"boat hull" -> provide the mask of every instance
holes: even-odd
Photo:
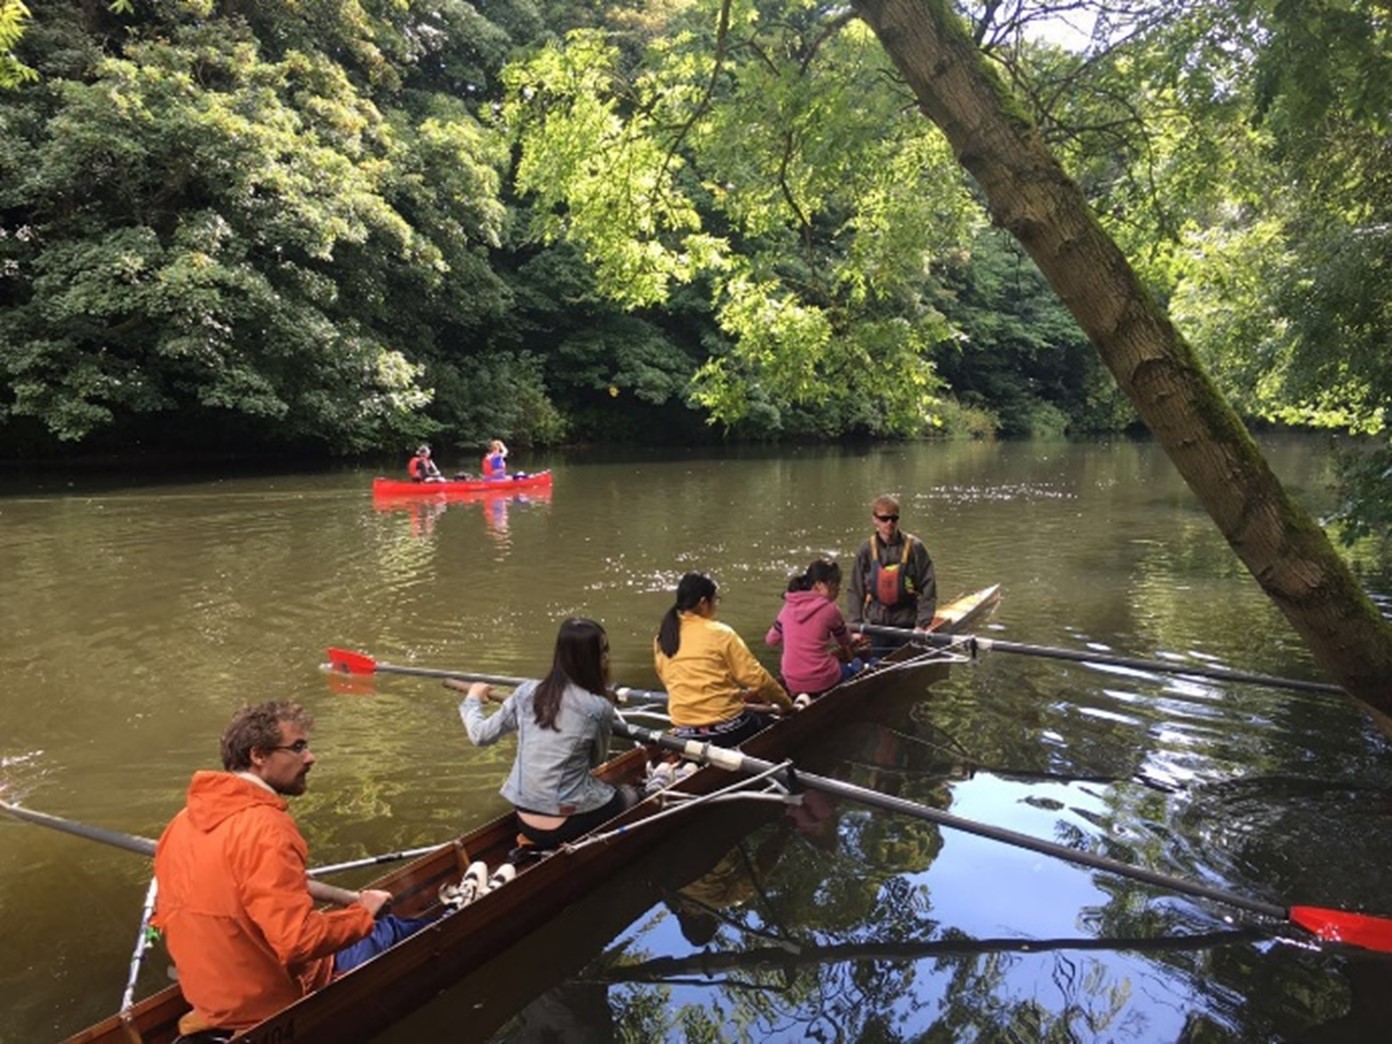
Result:
[[[661,807],[659,797],[648,797],[597,831],[605,837],[580,847],[563,849],[519,870],[515,879],[440,920],[243,1034],[238,1040],[263,1044],[315,1041],[339,1042],[365,1039],[387,1027],[552,918],[612,875],[615,869],[666,838],[684,819],[671,815],[647,822]],[[758,758],[779,759],[867,699],[889,698],[894,689],[922,687],[947,672],[950,659],[940,650],[906,646],[885,659],[878,668],[851,679],[745,742],[741,749]],[[371,884],[393,893],[393,911],[409,918],[436,908],[440,886],[457,881],[470,862],[483,859],[491,870],[506,860],[517,839],[514,816],[506,814]],[[70,1044],[165,1043],[177,1036],[177,1019],[189,1008],[175,985],[136,1004],[125,1016],[113,1016],[68,1039]],[[999,587],[990,587],[944,606],[933,629],[962,633],[992,612],[999,600]],[[595,770],[606,782],[642,785],[648,754],[641,748],[625,752]],[[681,792],[704,795],[731,783],[731,774],[707,765],[681,781]]]
[[[454,480],[439,482],[418,482],[380,477],[374,478],[372,490],[374,498],[385,497],[448,497],[515,493],[528,490],[550,490],[552,483],[552,473],[548,470],[524,476],[511,476],[505,479],[493,480]]]

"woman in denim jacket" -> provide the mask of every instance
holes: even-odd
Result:
[[[620,813],[638,799],[635,791],[615,788],[590,774],[606,757],[616,709],[608,693],[608,641],[604,629],[595,621],[572,617],[562,623],[556,641],[552,670],[544,680],[522,683],[493,716],[485,717],[482,703],[491,697],[490,685],[472,683],[458,709],[472,743],[487,747],[512,731],[518,732],[518,746],[512,768],[500,792],[516,809],[520,832],[538,848],[549,848],[576,838]],[[464,682],[450,681],[450,688],[464,689]]]

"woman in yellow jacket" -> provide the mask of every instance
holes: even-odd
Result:
[[[687,572],[678,585],[675,603],[664,616],[654,644],[655,668],[669,695],[669,710],[675,735],[732,748],[770,724],[769,716],[747,708],[746,703],[771,704],[787,711],[793,704],[784,688],[758,663],[736,631],[715,619],[719,598],[716,585],[707,575]]]

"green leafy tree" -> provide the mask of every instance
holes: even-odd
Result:
[[[493,138],[457,103],[440,98],[417,118],[400,109],[384,111],[355,87],[345,68],[319,52],[289,49],[269,61],[248,24],[172,1],[153,6],[161,21],[140,23],[114,57],[99,56],[77,10],[50,10],[43,31],[45,84],[25,91],[0,128],[0,364],[0,404],[11,417],[32,417],[61,439],[78,440],[141,415],[168,412],[209,439],[319,443],[350,451],[382,445],[421,429],[420,412],[432,395],[420,377],[439,330],[473,323],[498,308],[498,288],[485,259],[501,222],[497,169],[504,157]],[[371,50],[354,54],[370,70]]]
[[[697,4],[680,13],[639,55],[636,70],[624,67],[624,51],[597,32],[577,32],[506,74],[510,93],[502,115],[522,146],[516,183],[535,198],[535,234],[547,240],[565,237],[579,244],[595,267],[600,291],[633,308],[665,303],[675,286],[708,280],[719,337],[694,375],[693,398],[718,421],[732,426],[763,411],[762,428],[778,427],[783,409],[826,406],[879,432],[916,432],[931,424],[932,393],[939,385],[927,355],[949,328],[927,296],[928,271],[938,254],[958,244],[978,218],[940,138],[902,112],[899,97],[877,89],[887,71],[868,37],[843,17],[808,10]],[[846,389],[873,409],[837,407],[835,389]],[[926,239],[906,231],[932,229]]]
[[[1350,692],[1382,715],[1392,712],[1392,632],[1316,523],[1282,488],[1232,408],[1091,209],[1079,184],[1068,176],[946,3],[935,0],[857,0],[855,8],[874,29],[927,115],[942,128],[989,201],[993,218],[1020,241],[1085,331],[1123,390],[1245,565],[1307,643],[1318,662]]]
[[[941,308],[959,334],[938,348],[935,364],[958,398],[991,411],[999,419],[999,430],[1008,435],[1058,435],[1118,431],[1135,422],[1134,414],[1074,320],[1047,285],[1031,260],[1003,232],[987,229],[974,239],[969,259],[944,271]]]
[[[1057,146],[1105,223],[1156,295],[1167,301],[1218,384],[1250,417],[1377,436],[1381,449],[1349,456],[1345,469],[1345,500],[1337,516],[1345,539],[1390,529],[1392,502],[1386,477],[1392,470],[1387,437],[1392,376],[1386,363],[1392,287],[1386,263],[1392,204],[1386,142],[1389,116],[1389,27],[1377,4],[1325,2],[1297,5],[1261,0],[1193,0],[1150,10],[1103,2],[1083,5],[1101,15],[1092,45],[1076,55],[1021,45],[1017,36],[987,33],[1044,132]]]
[[[701,436],[700,414],[687,405],[689,380],[701,357],[702,339],[710,327],[705,304],[691,292],[674,293],[664,308],[627,312],[598,291],[593,269],[573,245],[563,241],[538,249],[519,243],[501,274],[510,287],[511,305],[506,316],[489,330],[489,345],[500,354],[530,353],[540,361],[546,394],[565,420],[567,432],[581,439],[636,439],[659,433],[665,438],[681,439]]]
[[[13,49],[23,34],[25,24],[29,18],[29,10],[21,0],[0,0],[0,89],[11,88],[37,77],[37,73],[14,56]]]

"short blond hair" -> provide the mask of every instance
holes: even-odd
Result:
[[[877,514],[898,514],[900,511],[900,504],[895,498],[889,495],[881,495],[874,500],[872,504],[872,513]]]

